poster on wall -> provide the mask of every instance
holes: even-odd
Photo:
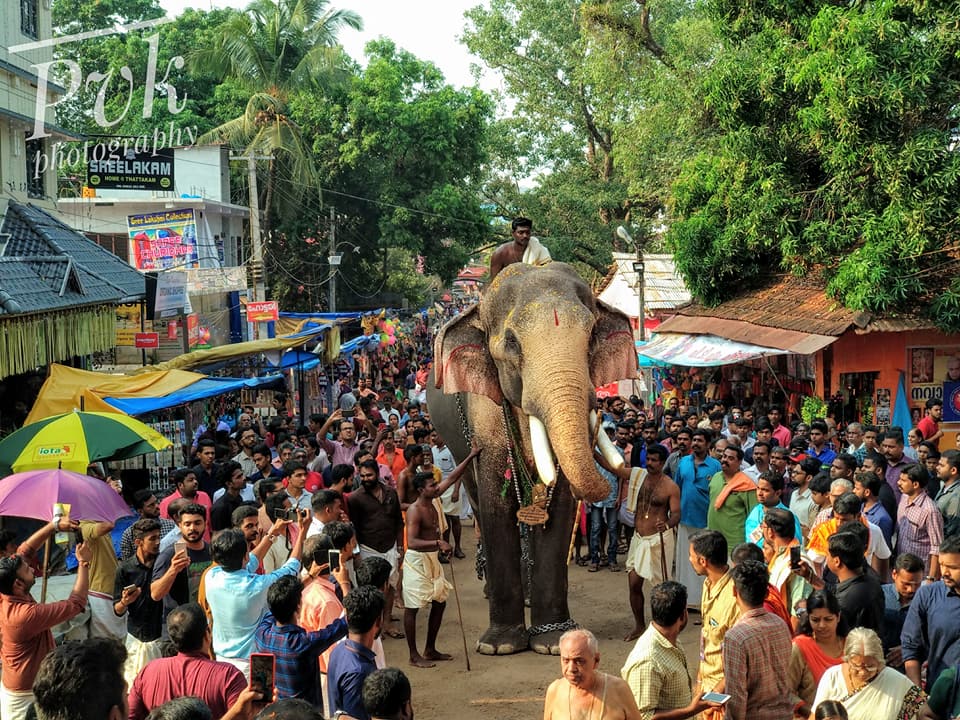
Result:
[[[960,382],[960,344],[955,346],[913,347],[907,349],[908,372],[907,376],[910,381],[908,392],[909,405],[916,421],[923,416],[923,409],[926,401],[932,398],[946,399],[944,384]]]
[[[875,424],[881,426],[890,424],[891,420],[891,390],[888,388],[878,388],[876,391],[875,416]]]
[[[133,245],[133,253],[135,265],[139,270],[163,270],[172,268],[183,269],[194,268],[198,266],[197,233],[193,207],[175,210],[127,216],[128,233]]]

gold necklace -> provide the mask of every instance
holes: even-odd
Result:
[[[653,502],[655,495],[655,491],[659,482],[661,475],[657,480],[657,484],[654,485],[647,496],[646,508],[643,512],[644,519],[649,519],[649,515]]]

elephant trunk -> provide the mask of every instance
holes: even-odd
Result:
[[[590,394],[593,385],[585,373],[576,373],[577,378],[568,378],[561,382],[554,382],[557,376],[548,372],[543,376],[552,379],[546,386],[550,401],[537,403],[539,412],[526,411],[542,423],[549,444],[575,496],[589,502],[601,501],[610,493],[610,486],[597,470],[593,459],[592,434],[589,418]],[[531,422],[531,442],[534,447],[538,469],[553,460],[545,458],[542,448],[537,448],[537,422]]]

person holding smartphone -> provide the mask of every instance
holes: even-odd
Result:
[[[249,679],[249,657],[254,648],[256,630],[264,614],[270,586],[281,577],[298,575],[303,544],[310,521],[310,513],[297,510],[299,530],[289,560],[272,573],[258,576],[259,559],[249,552],[246,538],[241,530],[233,528],[224,531],[216,537],[211,548],[212,558],[215,563],[205,578],[206,597],[213,619],[213,649],[219,660],[233,664]],[[290,521],[277,520],[275,524],[276,528]],[[279,534],[275,532],[268,535],[268,542]]]
[[[82,613],[87,605],[90,567],[93,553],[84,543],[76,546],[78,565],[76,581],[68,598],[59,602],[39,604],[31,594],[37,573],[29,561],[49,536],[58,531],[65,532],[77,529],[78,524],[66,517],[57,517],[54,521],[45,525],[20,546],[17,553],[0,560],[0,633],[3,639],[0,655],[4,672],[0,680],[0,715],[6,720],[23,720],[34,699],[32,688],[43,658],[54,649],[53,627]]]

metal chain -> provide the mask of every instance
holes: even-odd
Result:
[[[472,443],[472,434],[469,427],[462,402],[462,393],[456,393],[455,397],[462,433],[468,444]]]
[[[529,636],[534,636],[557,631],[566,631],[580,628],[579,624],[571,618],[565,621],[556,623],[548,623],[528,628],[527,632]]]

